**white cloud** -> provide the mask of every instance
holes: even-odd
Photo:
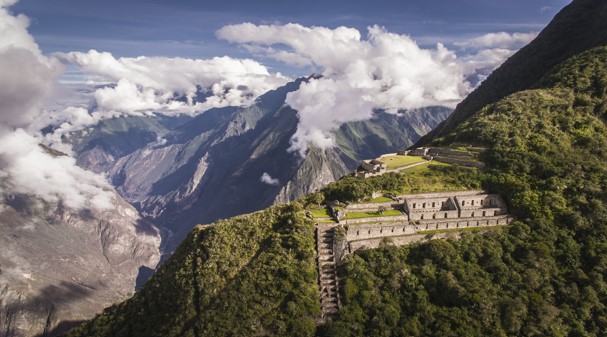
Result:
[[[544,6],[540,8],[540,13],[545,13],[551,11],[552,11],[553,7],[549,6]]]
[[[86,53],[79,52],[59,53],[54,55],[66,63],[77,66],[87,75],[95,75],[117,84],[96,90],[94,97],[98,112],[104,113],[141,114],[156,112],[169,115],[183,113],[196,114],[214,107],[248,105],[259,95],[286,83],[289,79],[279,73],[271,74],[265,66],[253,60],[247,59],[236,59],[225,56],[205,60],[199,59],[156,57],[116,58],[110,53],[91,50]],[[206,90],[206,99],[202,102],[193,102],[199,88]],[[174,100],[175,95],[185,97],[185,102]]]
[[[0,4],[0,74],[2,74],[2,84],[0,88],[0,124],[12,127],[25,127],[39,115],[42,107],[52,93],[54,80],[60,75],[62,68],[59,63],[42,55],[37,45],[27,30],[29,23],[28,18],[22,15],[16,16],[11,15],[6,7],[16,2],[3,0]]]
[[[56,80],[62,71],[61,65],[56,61],[43,55],[27,29],[30,21],[24,16],[13,16],[6,7],[17,1],[0,0],[0,70],[3,82],[0,88],[0,193],[23,193],[37,196],[49,202],[62,202],[69,208],[91,207],[99,209],[109,209],[112,205],[112,193],[108,191],[110,187],[103,177],[77,167],[73,158],[66,156],[55,157],[49,154],[38,145],[40,140],[22,129],[33,126],[34,122],[47,118],[42,109],[43,104],[52,95]],[[79,114],[73,114],[69,119],[74,119]],[[81,114],[79,118],[88,118]]]
[[[490,33],[464,41],[454,43],[456,46],[471,49],[504,49],[515,50],[520,48],[532,41],[538,34],[537,32],[523,33],[516,33],[499,32],[495,33]]]
[[[465,80],[464,67],[459,63],[455,54],[439,43],[435,49],[422,49],[409,36],[390,33],[378,26],[370,26],[365,40],[357,29],[342,27],[332,29],[321,27],[307,27],[297,24],[275,25],[257,25],[245,23],[222,27],[216,34],[220,38],[243,45],[252,52],[296,66],[309,65],[321,68],[323,77],[302,84],[299,90],[287,96],[287,103],[299,112],[300,119],[297,131],[292,140],[291,150],[296,150],[305,155],[309,141],[324,149],[334,145],[330,131],[342,123],[371,118],[373,109],[384,109],[393,113],[401,109],[411,109],[432,105],[455,106],[470,90]]]
[[[111,208],[113,195],[108,191],[112,188],[107,182],[104,177],[85,170],[77,166],[74,158],[67,156],[61,156],[55,157],[46,152],[39,144],[39,140],[28,134],[22,128],[4,135],[0,137],[0,161],[4,177],[3,181],[5,189],[14,193],[20,193],[38,196],[48,202],[63,202],[67,207],[78,209],[86,206],[102,210]]]
[[[279,184],[279,180],[271,177],[267,172],[264,172],[261,177],[260,180],[261,182],[269,185],[276,186]]]

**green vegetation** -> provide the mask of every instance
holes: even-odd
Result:
[[[326,200],[335,200],[352,202],[369,201],[373,192],[380,190],[386,193],[400,194],[406,193],[434,192],[464,190],[480,188],[480,176],[476,169],[432,161],[397,173],[389,173],[364,179],[347,176],[327,186],[323,191]]]
[[[371,203],[381,203],[388,202],[392,201],[392,199],[387,197],[383,197],[384,196],[380,197],[374,198],[368,201]]]
[[[469,233],[458,241],[434,241],[405,248],[384,247],[355,254],[340,270],[344,285],[343,307],[339,319],[324,327],[320,334],[326,336],[602,336],[607,328],[607,130],[605,123],[607,92],[607,47],[581,54],[558,67],[532,90],[516,93],[484,108],[453,132],[438,140],[437,144],[472,143],[489,147],[482,155],[488,169],[479,176],[485,188],[502,194],[509,203],[510,210],[522,219],[505,230],[480,234]]]
[[[386,163],[388,171],[394,169],[408,165],[426,161],[420,156],[411,156],[395,155],[390,156],[385,156],[381,158],[382,162]]]
[[[353,202],[366,201],[370,200],[373,193],[377,191],[382,191],[386,193],[399,193],[401,187],[404,183],[404,177],[397,173],[388,173],[380,176],[376,176],[365,179],[360,179],[353,176],[347,176],[334,183],[329,184],[322,192],[325,196],[325,200],[338,200],[342,202]]]
[[[404,183],[399,193],[410,193],[433,192],[453,191],[473,189],[480,189],[480,175],[476,169],[433,161],[426,164],[413,167],[401,172],[404,177]]]
[[[402,211],[396,210],[387,210],[382,213],[378,212],[349,212],[345,215],[347,216],[343,219],[347,219],[368,218],[373,217],[383,217],[394,216],[403,215]]]
[[[331,218],[331,215],[328,209],[327,208],[324,208],[320,209],[311,209],[309,210],[310,212],[314,217],[315,218]]]
[[[154,336],[259,336],[263,335],[286,336],[313,336],[315,329],[314,318],[319,315],[316,265],[314,261],[315,251],[313,222],[302,217],[303,209],[297,202],[289,205],[270,208],[264,211],[219,222],[213,226],[199,227],[193,231],[174,254],[132,299],[107,309],[96,318],[69,332],[67,336],[147,337]]]

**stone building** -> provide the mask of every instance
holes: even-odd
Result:
[[[429,149],[425,147],[421,147],[409,151],[408,155],[415,156],[425,156],[429,153],[428,152]]]
[[[459,217],[459,211],[454,198],[451,196],[445,196],[438,194],[434,196],[414,197],[405,198],[405,211],[409,216],[410,221],[434,219],[450,219]]]
[[[387,166],[384,162],[376,159],[370,160],[363,160],[360,165],[360,170],[356,171],[356,176],[359,178],[366,178],[372,176],[381,175],[386,172]]]
[[[480,193],[475,195],[459,195],[455,196],[455,200],[460,211],[460,217],[482,217],[502,215],[507,213],[506,205],[501,196],[494,194],[484,194]]]

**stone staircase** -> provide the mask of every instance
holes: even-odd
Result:
[[[319,224],[317,228],[317,259],[319,274],[320,303],[322,314],[322,320],[335,317],[339,310],[339,296],[338,292],[339,286],[337,277],[333,243],[335,225],[329,224],[330,225]]]

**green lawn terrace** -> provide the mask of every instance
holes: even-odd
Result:
[[[479,160],[479,155],[485,148],[463,145],[459,145],[444,147],[423,147],[410,150],[399,151],[398,153],[385,154],[376,159],[363,160],[358,168],[354,173],[357,178],[364,179],[393,172],[399,172],[414,168],[425,164],[429,162],[436,162],[474,168],[484,168],[484,163]]]
[[[347,212],[345,216],[344,215],[344,219],[356,219],[371,218],[386,217],[399,216],[404,214],[401,210],[393,209],[389,209],[382,212],[380,211],[355,212]]]
[[[405,167],[411,165],[411,164],[427,162],[422,156],[415,156],[401,155],[396,154],[392,155],[385,155],[379,158],[380,161],[384,162],[387,166],[386,170],[388,171],[397,169]]]

